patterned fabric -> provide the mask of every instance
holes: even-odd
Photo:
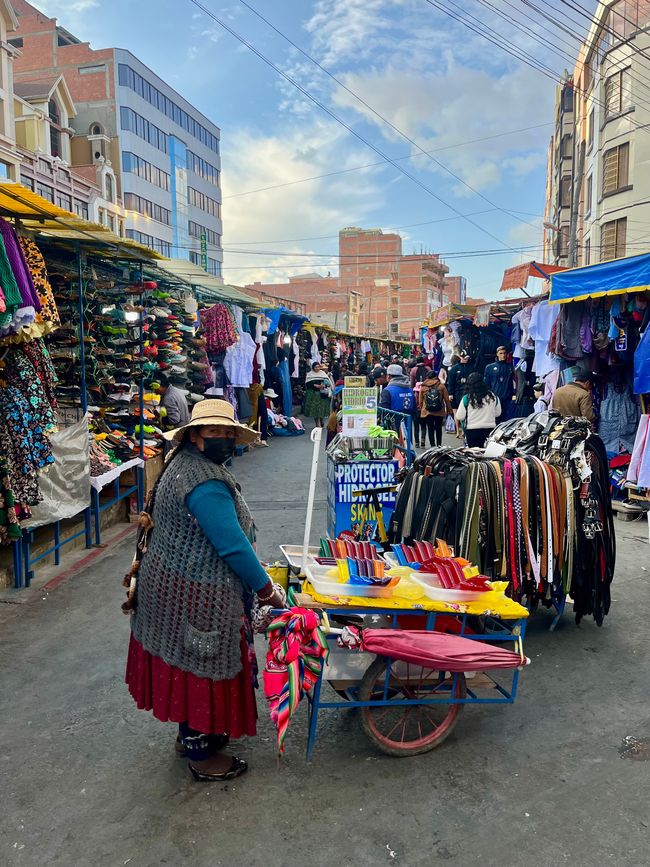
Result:
[[[11,489],[11,482],[9,476],[9,472],[6,460],[0,456],[0,544],[12,541],[21,537],[21,532],[16,512],[14,495]]]
[[[5,249],[8,264],[12,272],[22,300],[22,306],[29,306],[34,307],[35,311],[39,312],[41,307],[23,251],[18,242],[17,236],[12,226],[5,220],[0,220],[0,233]]]
[[[0,328],[5,327],[10,323],[16,310],[23,305],[23,299],[10,264],[4,242],[0,234],[0,283],[5,301],[5,312],[0,313]],[[5,220],[0,219],[0,224],[8,225]]]
[[[191,446],[185,446],[175,455],[163,474],[157,490],[153,514],[154,531],[139,573],[137,609],[132,620],[133,635],[146,651],[185,671],[217,681],[231,679],[240,672],[242,665],[239,642],[244,613],[244,589],[240,578],[220,556],[186,506],[186,495],[207,480],[223,481],[232,493],[240,526],[249,537],[254,527],[252,518],[231,474],[223,467],[213,463]]]
[[[289,723],[304,694],[312,688],[321,675],[328,653],[327,642],[321,630],[319,617],[314,611],[302,608],[292,608],[272,622],[268,628],[269,646],[263,678],[265,695],[269,703],[271,719],[278,729],[278,752],[282,755]]]
[[[24,352],[26,345],[11,347],[4,359],[4,366],[0,372],[0,454],[5,458],[8,471],[9,483],[7,487],[11,490],[17,506],[23,515],[28,514],[28,506],[37,504],[42,499],[38,482],[38,471],[54,462],[48,433],[56,428],[54,408],[43,386],[38,369],[48,370],[51,363],[48,358],[38,356],[38,345],[31,347],[31,358]]]
[[[201,313],[201,324],[206,342],[206,348],[208,352],[215,353],[225,352],[227,348],[237,342],[238,335],[233,315],[227,305],[219,303]]]
[[[37,321],[41,322],[46,321],[56,326],[60,325],[60,320],[52,289],[49,280],[43,256],[37,245],[30,239],[19,236],[18,241],[23,252],[33,283],[41,304],[41,310],[37,317]]]

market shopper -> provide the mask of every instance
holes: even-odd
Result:
[[[535,401],[533,410],[535,414],[546,411],[549,407],[549,403],[547,399],[544,395],[545,389],[545,384],[542,382],[536,382],[533,387]]]
[[[496,360],[485,367],[484,379],[489,389],[498,397],[501,407],[501,413],[497,421],[506,420],[511,417],[513,410],[512,404],[514,392],[514,366],[507,361],[508,352],[506,346],[498,346],[496,353]]]
[[[160,413],[164,427],[167,430],[175,428],[188,422],[190,418],[190,414],[186,397],[181,390],[171,383],[169,378],[166,374],[162,373],[158,375],[158,386],[157,390],[161,397],[160,404],[160,408],[165,411]]]
[[[496,425],[496,421],[502,412],[499,399],[489,388],[482,376],[478,373],[472,373],[467,380],[467,393],[460,402],[457,412],[457,418],[463,425],[467,447],[484,447],[487,437]]]
[[[557,389],[552,397],[551,408],[564,416],[585,417],[592,425],[595,420],[592,395],[593,379],[590,373],[585,372],[576,374],[573,381]]]
[[[436,374],[431,372],[422,384],[419,397],[421,434],[419,445],[424,446],[427,432],[429,439],[429,444],[433,447],[442,445],[442,431],[445,418],[453,412],[447,389]]]
[[[315,362],[306,376],[305,385],[305,416],[313,418],[317,427],[322,427],[324,419],[329,417],[331,410],[331,399],[333,392],[334,384],[330,376],[319,362]]]
[[[453,355],[451,361],[452,365],[448,374],[447,387],[456,425],[456,435],[458,438],[462,437],[462,433],[460,424],[456,418],[456,412],[460,403],[466,392],[467,380],[472,371],[469,354],[465,351],[461,351],[459,355]]]
[[[413,415],[415,410],[415,398],[413,390],[410,386],[410,381],[399,364],[390,364],[387,369],[388,383],[384,388],[381,395],[379,406],[385,409],[409,415]]]
[[[255,734],[257,717],[253,687],[255,664],[249,617],[254,593],[261,603],[277,606],[283,603],[251,547],[256,528],[236,481],[223,464],[232,456],[236,445],[253,442],[257,433],[235,421],[233,408],[227,401],[207,399],[196,404],[188,423],[164,435],[178,445],[156,485],[149,511],[153,525],[139,569],[126,672],[127,687],[140,709],[151,710],[158,720],[178,723],[177,751],[188,756],[190,770],[196,781],[227,781],[247,771],[247,762],[221,751],[230,739]]]

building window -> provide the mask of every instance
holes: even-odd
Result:
[[[76,214],[84,219],[88,220],[89,216],[89,211],[88,204],[83,201],[78,199],[74,199],[74,211]]]
[[[191,237],[201,240],[201,234],[205,234],[207,243],[212,246],[219,248],[221,247],[221,236],[220,234],[197,223],[192,221],[188,221],[188,232]]]
[[[563,94],[563,108],[565,112],[573,112],[573,87],[565,87]]]
[[[213,185],[219,186],[220,172],[217,168],[199,156],[188,150],[186,153],[187,161],[187,168]]]
[[[109,213],[107,213],[107,224],[110,231],[114,233],[115,231],[115,218],[113,214]]]
[[[150,144],[160,150],[166,153],[168,152],[167,136],[163,131],[128,107],[121,107],[120,112],[122,130],[130,131]]]
[[[69,195],[61,193],[57,193],[56,200],[56,204],[61,208],[70,212],[72,212],[72,197]]]
[[[47,185],[38,182],[36,191],[38,195],[50,202],[54,204],[54,192],[53,188]]]
[[[594,141],[594,123],[595,119],[593,107],[589,114],[588,119],[587,145],[587,149],[590,151],[593,147]]]
[[[154,237],[145,233],[140,232],[136,230],[127,229],[125,233],[126,238],[133,240],[156,251],[168,258],[171,258],[171,243]]]
[[[588,215],[590,214],[592,208],[593,188],[593,176],[589,175],[585,183],[585,214]]]
[[[607,78],[605,84],[605,119],[618,115],[632,106],[630,68],[620,71]]]
[[[112,175],[106,173],[105,178],[105,186],[106,198],[109,202],[114,203],[115,199],[114,185],[114,181]]]
[[[615,193],[628,187],[629,161],[629,143],[625,143],[605,151],[603,158],[603,180],[602,191],[603,195],[607,195]]]
[[[560,207],[569,207],[571,203],[571,176],[566,176],[561,179],[560,198]]]
[[[16,38],[8,39],[8,44],[15,48],[23,49],[24,45],[24,40],[21,36]]]
[[[584,247],[584,265],[589,265],[591,256],[591,246],[590,239],[586,239]]]
[[[603,224],[601,231],[601,261],[606,261],[623,257],[625,255],[626,239],[626,228],[627,218],[621,218]]]
[[[221,276],[221,262],[215,259],[208,257],[207,260],[207,273],[213,276]],[[192,263],[200,267],[203,267],[202,258],[201,254],[195,251],[190,251],[189,256]]]
[[[99,65],[95,65],[83,67],[79,67],[78,71],[80,75],[85,75],[101,73],[106,71],[106,64],[101,64]]]
[[[28,176],[21,174],[20,179],[21,184],[31,191],[34,191],[34,179]]]
[[[573,154],[573,138],[571,134],[566,134],[562,137],[561,148],[561,153],[562,157],[571,157]]]
[[[221,207],[220,203],[194,188],[188,187],[188,200],[189,204],[194,206],[216,218],[221,218]]]
[[[568,249],[569,233],[568,227],[562,227],[558,235],[558,256],[561,258],[567,257],[568,253]]]
[[[60,120],[60,114],[58,106],[55,100],[50,100],[48,104],[48,109],[50,124],[50,143],[51,155],[54,157],[61,156],[61,143]]]
[[[171,225],[171,211],[149,200],[131,193],[124,193],[124,207],[128,210],[136,211],[141,214],[166,225]]]
[[[133,173],[166,191],[170,191],[170,175],[137,155],[130,152],[123,152],[122,159],[122,163],[123,171]]]
[[[118,64],[118,78],[119,84],[132,90],[150,104],[188,132],[213,152],[219,153],[219,138],[191,116],[174,102],[126,64]]]

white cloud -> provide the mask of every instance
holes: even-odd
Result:
[[[99,0],[39,0],[38,5],[39,10],[51,17],[61,18],[63,16],[69,20],[73,17],[80,16],[89,11],[99,6]],[[61,23],[65,28],[66,26],[62,18]]]
[[[374,180],[372,174],[363,172],[310,181],[244,196],[227,197],[233,194],[338,170],[363,162],[363,154],[340,140],[339,127],[332,123],[320,121],[314,124],[285,129],[277,135],[266,135],[244,130],[231,132],[224,144],[223,161],[223,214],[225,231],[223,243],[226,250],[244,241],[243,248],[258,251],[271,250],[267,255],[225,252],[224,274],[226,281],[240,285],[258,280],[262,282],[282,282],[289,276],[307,272],[337,273],[336,258],[275,255],[278,251],[294,254],[336,254],[338,247],[336,235],[341,227],[359,223],[383,202],[383,185]],[[284,239],[317,238],[325,235],[333,236],[318,242],[278,243]],[[248,246],[252,241],[275,240],[273,244]]]

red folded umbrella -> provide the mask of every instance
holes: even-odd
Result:
[[[463,637],[441,633],[413,630],[372,629],[362,631],[363,651],[381,655],[430,668],[453,672],[475,671],[502,668],[515,668],[530,663],[529,659],[506,649]]]

